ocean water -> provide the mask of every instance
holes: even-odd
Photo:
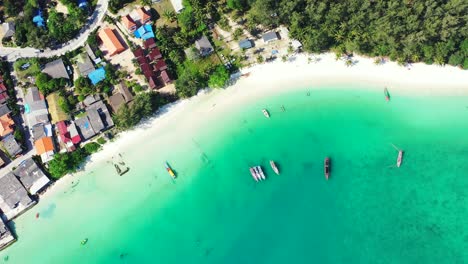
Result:
[[[122,177],[116,176],[111,163],[103,162],[90,168],[86,174],[73,179],[75,187],[66,188],[45,200],[14,222],[19,241],[0,253],[0,263],[188,263],[468,263],[468,97],[422,97],[393,94],[391,102],[385,102],[382,91],[365,87],[346,88],[337,86],[324,89],[298,89],[247,103],[223,112],[223,116],[207,114],[204,120],[195,124],[178,124],[176,119],[172,128],[142,139],[142,144],[124,149],[114,158],[124,160],[132,169]],[[247,167],[261,164],[269,179],[259,183],[253,181]],[[323,173],[323,160],[328,155],[332,161],[331,180],[325,181]],[[178,180],[172,181],[165,171],[163,163],[167,160],[178,174]],[[393,145],[406,151],[402,166],[396,169],[397,152]],[[282,175],[275,175],[269,166],[268,160],[276,160]],[[260,111],[268,107],[272,118],[266,119]],[[83,238],[89,238],[87,245],[79,245]],[[213,114],[221,106],[213,105]],[[34,219],[38,211],[41,218]]]

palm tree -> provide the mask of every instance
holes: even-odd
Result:
[[[164,9],[162,15],[165,19],[171,22],[174,22],[175,21],[177,17],[176,13],[172,10],[166,9]]]

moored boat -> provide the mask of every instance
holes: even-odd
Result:
[[[272,160],[270,160],[270,164],[274,172],[278,175],[280,174],[279,171],[279,170],[276,165],[274,161]]]
[[[258,172],[259,172],[261,179],[264,180],[266,179],[265,175],[261,167],[262,166],[258,166],[256,167]]]
[[[81,245],[85,245],[88,241],[88,238],[86,238],[81,241]]]
[[[388,90],[386,86],[384,89],[384,93],[386,101],[390,101],[390,95]]]
[[[255,171],[251,166],[249,169],[254,180],[258,182],[259,180]]]
[[[165,163],[165,167],[170,176],[174,179],[176,179],[176,176],[174,172],[167,162]]]
[[[402,162],[403,156],[403,150],[399,150],[398,156],[397,159],[397,167],[400,167]]]
[[[328,157],[326,157],[324,161],[324,170],[325,178],[328,180],[330,176],[330,158]]]
[[[267,109],[262,109],[262,111],[266,118],[270,118],[270,115]]]

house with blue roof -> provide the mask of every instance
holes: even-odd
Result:
[[[144,40],[151,39],[149,38],[154,38],[155,36],[151,25],[146,24],[142,26],[135,31],[134,34],[136,38],[140,38]]]
[[[44,18],[42,17],[42,13],[39,9],[36,14],[37,15],[33,17],[33,23],[35,23],[37,27],[45,27]]]
[[[93,85],[95,85],[104,80],[106,76],[106,73],[104,67],[101,67],[93,71],[88,74],[88,77]]]

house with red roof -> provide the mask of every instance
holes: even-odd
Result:
[[[140,21],[141,24],[145,24],[149,22],[151,22],[151,17],[149,13],[143,8],[145,7],[142,7],[136,10],[136,11],[139,17]]]
[[[161,77],[163,81],[166,85],[172,83],[172,79],[169,76],[166,70],[162,70],[164,71],[161,71]]]
[[[145,56],[144,54],[144,50],[140,47],[138,47],[133,53],[136,58],[144,57]]]
[[[159,49],[157,47],[153,49],[152,49],[148,55],[148,59],[151,61],[155,61],[161,59],[162,59],[162,55]]]
[[[65,121],[61,121],[56,123],[56,127],[58,131],[59,137],[59,142],[63,144],[67,150],[67,151],[71,151],[75,150],[75,145],[79,144],[81,142],[81,138],[76,128],[75,124],[71,121],[68,125]]]
[[[152,49],[157,47],[155,40],[155,38],[149,38],[144,41],[144,48],[148,50]]]
[[[167,66],[164,60],[162,59],[160,60],[158,60],[154,66],[154,68],[158,70],[159,71],[167,70]]]
[[[125,27],[131,34],[133,32],[137,29],[137,25],[130,15],[125,15],[127,16],[122,17],[121,21],[122,23]]]

